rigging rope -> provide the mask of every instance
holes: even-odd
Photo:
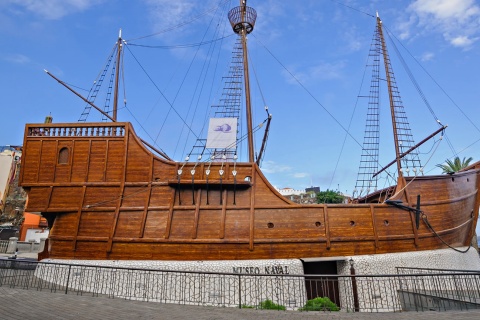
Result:
[[[194,110],[190,123],[190,128],[193,124],[200,102],[201,95],[207,78],[209,66],[212,61],[212,54],[207,54],[209,58],[204,60],[201,71],[196,82],[194,93],[192,96],[189,107],[187,113],[187,119],[190,112],[190,110],[194,102],[196,92],[201,82],[201,84]],[[211,44],[208,50],[208,53],[213,53],[216,47],[216,41],[211,41],[210,44]],[[213,23],[214,19],[212,18],[202,38],[202,42],[205,37],[206,37],[208,30]],[[183,149],[182,154],[184,154],[187,146],[189,135],[188,131],[185,141]],[[183,132],[183,127],[177,141],[177,145],[174,152],[174,157],[176,152],[177,148],[180,143],[181,136]],[[219,31],[219,27],[220,23],[217,23],[215,28],[214,37]],[[199,47],[192,60],[191,66],[199,51]],[[177,96],[180,91],[181,88],[178,89]],[[203,81],[199,80],[203,77]],[[220,14],[218,18],[220,20]],[[225,32],[225,27],[223,31]],[[187,73],[184,79],[185,80]],[[222,37],[222,39],[226,37]],[[183,80],[182,83],[183,86]]]
[[[194,131],[189,127],[185,120],[174,107],[173,105],[168,99],[163,92],[153,80],[149,74],[147,72],[143,66],[136,57],[130,49],[128,45],[124,47],[131,53],[134,59],[140,67],[150,81],[165,100],[169,106],[169,110],[173,110],[179,118],[187,127],[192,133],[194,136],[198,138]]]
[[[195,21],[208,14],[215,11],[222,5],[226,3],[230,2],[230,0],[221,0],[218,5],[202,12],[199,14],[185,21],[173,26],[164,29],[149,35],[142,36],[135,38],[130,39],[127,41],[131,41],[143,39],[159,35],[160,34],[168,32],[184,26],[194,22]]]
[[[353,10],[361,13],[371,17],[375,18],[375,16],[370,14],[366,12],[349,5],[345,4],[345,3],[335,0],[330,0],[330,1],[338,4]]]
[[[149,45],[144,45],[132,43],[130,41],[129,46],[134,46],[153,49],[174,49],[183,48],[200,47],[204,45],[211,44],[220,41],[233,36],[236,34],[229,34],[229,35],[207,41],[203,41],[196,43],[187,44],[173,45],[155,45],[157,46]]]
[[[450,101],[470,123],[478,132],[480,132],[480,128],[473,122],[472,118],[468,117],[465,113],[451,97],[445,90],[433,77],[423,66],[409,51],[398,39],[392,32],[392,35],[410,56],[419,66],[425,73],[445,95]],[[456,155],[456,153],[453,148],[452,146],[451,148],[453,153]],[[447,142],[450,146],[451,145],[447,136]],[[472,144],[474,144],[480,140],[477,140],[477,141]]]

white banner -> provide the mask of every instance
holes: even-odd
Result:
[[[209,124],[208,134],[207,139],[206,148],[219,149],[228,149],[235,148],[236,144],[237,122],[237,118],[211,118]]]

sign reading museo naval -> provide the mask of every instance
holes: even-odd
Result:
[[[236,144],[237,120],[236,118],[211,118],[209,124],[208,134],[207,139],[206,148],[219,149],[228,149],[235,148]]]

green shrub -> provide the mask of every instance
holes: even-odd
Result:
[[[301,311],[339,311],[340,309],[338,306],[327,297],[319,297],[312,299],[307,301],[307,302],[304,307],[299,309]]]
[[[267,299],[259,304],[259,308],[261,309],[278,310],[286,310],[286,307],[282,305],[280,305],[273,303],[273,301]]]

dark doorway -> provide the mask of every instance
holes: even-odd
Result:
[[[307,295],[308,300],[318,297],[328,297],[331,301],[335,303],[341,308],[340,301],[338,283],[338,277],[330,276],[320,276],[323,275],[337,275],[337,261],[317,261],[311,262],[303,261],[304,272],[305,276]]]

